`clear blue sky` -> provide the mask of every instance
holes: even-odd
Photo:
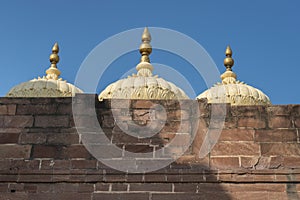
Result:
[[[61,60],[58,66],[62,73],[62,77],[72,83],[81,64],[90,51],[102,41],[115,34],[129,29],[148,26],[153,27],[163,27],[179,31],[193,38],[203,46],[214,60],[221,72],[225,70],[223,65],[224,53],[227,44],[231,45],[234,53],[235,65],[233,69],[238,74],[238,79],[260,89],[269,96],[273,104],[300,104],[299,82],[300,70],[300,0],[294,0],[255,0],[249,1],[233,0],[203,1],[205,0],[175,1],[160,0],[144,1],[130,0],[132,1],[100,0],[87,1],[81,0],[47,1],[29,0],[25,1],[7,0],[0,0],[0,60],[0,67],[2,74],[0,81],[0,96],[4,96],[13,86],[44,74],[49,65],[49,55],[54,42],[59,42]],[[117,61],[111,66],[113,70],[107,72],[108,79],[101,82],[98,90],[105,88],[110,82],[118,79],[122,74],[122,70],[126,71],[135,66],[139,60],[139,52],[135,52]],[[160,56],[164,52],[154,51],[151,57],[151,61],[168,65],[184,71],[185,69],[168,56]],[[200,93],[207,88],[191,74],[187,74],[196,92]],[[116,68],[123,69],[118,71]]]

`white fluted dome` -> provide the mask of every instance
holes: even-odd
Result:
[[[222,82],[214,85],[214,86],[200,94],[196,99],[207,98],[208,103],[229,103],[232,105],[271,105],[271,102],[268,96],[266,95],[260,90],[237,80],[236,79],[236,74],[232,72],[231,68],[235,61],[231,58],[232,52],[229,45],[226,50],[226,57],[224,61],[224,64],[227,68],[226,72],[221,75]]]
[[[69,97],[73,96],[77,93],[83,93],[80,89],[69,83],[61,78],[59,78],[60,72],[57,68],[56,64],[59,62],[59,55],[58,57],[59,48],[57,42],[52,49],[52,53],[50,57],[51,66],[46,72],[47,75],[40,78],[34,79],[27,82],[22,83],[12,88],[6,95],[6,97]]]
[[[188,96],[179,88],[174,84],[156,76],[152,75],[153,66],[150,64],[149,55],[152,51],[152,48],[150,44],[151,37],[146,27],[142,36],[142,43],[140,47],[140,52],[142,55],[141,61],[136,67],[138,73],[123,79],[119,80],[111,84],[104,89],[99,95],[99,100],[115,98],[120,99],[188,99]]]

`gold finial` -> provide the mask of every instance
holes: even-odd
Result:
[[[228,45],[225,52],[226,58],[224,60],[224,66],[225,66],[227,71],[232,71],[232,69],[231,69],[234,64],[234,60],[232,58],[232,51],[229,45]]]
[[[228,45],[225,52],[226,58],[224,60],[224,66],[226,67],[226,71],[221,75],[222,82],[225,84],[231,83],[235,83],[236,79],[236,74],[232,71],[231,67],[232,68],[234,64],[234,61],[232,57],[232,51],[229,45]]]
[[[150,44],[151,40],[151,36],[147,27],[144,30],[143,34],[142,35],[142,45],[141,43],[140,48],[139,50],[142,56],[141,58],[141,62],[148,62],[150,63],[149,55],[151,54],[152,50],[152,46]]]
[[[55,43],[52,49],[52,54],[51,54],[49,59],[50,59],[51,64],[50,68],[46,70],[46,72],[47,76],[45,76],[49,79],[53,79],[57,80],[59,75],[62,73],[57,69],[57,64],[59,61],[59,55],[58,57],[59,48],[58,43]]]

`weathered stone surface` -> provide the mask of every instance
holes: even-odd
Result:
[[[69,123],[70,119],[68,115],[63,115],[59,116],[53,115],[38,115],[35,117],[35,121],[34,126],[37,127],[69,127]]]
[[[264,128],[266,127],[266,123],[264,119],[262,118],[246,117],[240,117],[238,120],[238,125],[239,127],[254,128],[259,129]]]
[[[0,144],[0,158],[7,158],[5,159],[14,158],[23,158],[25,159],[30,157],[31,149],[31,145],[26,145],[8,144]]]
[[[220,135],[219,141],[253,141],[254,137],[254,132],[256,131],[249,129],[241,129],[238,128],[234,129],[223,129]]]
[[[298,143],[294,144],[288,143],[262,143],[261,146],[261,155],[267,156],[265,155],[282,156],[300,156],[300,144]]]
[[[259,145],[251,142],[218,142],[213,148],[211,152],[211,155],[214,156],[220,156],[224,155],[229,156],[236,156],[243,155],[252,156],[259,155],[260,153],[259,149]]]
[[[212,105],[202,101],[146,101],[123,101],[111,110],[112,102],[107,100],[99,103],[95,95],[82,95],[81,99],[73,99],[75,103],[87,103],[95,108],[99,119],[94,120],[84,112],[75,114],[84,116],[79,121],[78,134],[73,121],[72,108],[72,98],[32,99],[0,99],[0,199],[51,199],[55,198],[68,199],[132,199],[136,198],[147,199],[233,199],[281,199],[296,198],[300,189],[296,183],[300,178],[300,145],[299,141],[300,115],[300,105],[274,106],[226,106],[226,111],[217,106],[214,114],[211,113]],[[183,146],[192,138],[192,131],[198,132],[191,148],[187,149],[183,156],[164,168],[153,172],[132,174],[112,169],[96,159],[97,155],[114,164],[124,164],[134,161],[136,170],[143,164],[149,166],[167,159],[166,156],[171,156],[183,150]],[[208,139],[217,139],[217,143],[208,155],[199,159],[199,152],[204,139],[207,134],[208,127],[211,128]],[[136,137],[125,134],[129,130],[135,130],[137,135],[146,133],[150,130],[159,130],[153,137]],[[149,158],[134,157],[125,159],[129,152],[151,152]],[[180,138],[176,143],[176,148],[165,149],[162,156],[156,151],[168,145],[175,137]],[[223,122],[220,118],[220,114],[226,114],[224,127],[219,138],[216,128]],[[146,131],[146,126],[154,120],[162,125],[162,129],[152,126]],[[93,150],[93,156],[82,143],[89,139],[88,148]],[[192,109],[193,102],[200,103],[197,111]],[[100,133],[94,128],[100,124],[104,130]],[[116,151],[109,149],[117,144]],[[216,120],[210,120],[210,116],[214,116]],[[166,124],[162,121],[167,117]],[[85,107],[81,105],[83,112]]]
[[[292,121],[290,117],[288,116],[274,116],[276,117],[271,117],[269,120],[269,127],[272,128],[292,128]]]
[[[4,127],[13,128],[17,128],[32,127],[34,119],[33,120],[33,116],[27,115],[19,115],[15,116],[5,116],[4,115],[3,122]]]
[[[295,129],[273,129],[271,130],[255,130],[255,141],[258,142],[297,142],[297,130]]]
[[[211,169],[234,169],[239,168],[239,158],[237,157],[211,157],[210,161],[210,165]]]

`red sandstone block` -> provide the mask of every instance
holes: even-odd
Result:
[[[169,110],[171,111],[167,111],[167,113],[161,114],[160,117],[161,117],[160,120],[168,119],[169,120],[187,120],[191,118],[191,112],[188,110]],[[164,117],[166,116],[167,118]],[[157,115],[157,112],[156,113]]]
[[[58,145],[61,144],[66,145],[75,144],[79,144],[79,135],[76,133],[52,133],[47,135],[47,144],[54,144]]]
[[[71,168],[74,169],[96,169],[97,160],[71,160]]]
[[[0,131],[0,144],[18,143],[18,141],[20,133],[1,133]]]
[[[295,127],[298,128],[300,128],[300,118],[295,118],[294,123],[295,123]]]
[[[253,156],[251,157],[243,157],[239,158],[241,159],[241,167],[246,168],[254,168],[254,166],[258,163],[259,157],[260,156]]]
[[[36,115],[45,114],[47,115],[56,114],[57,109],[57,105],[52,103],[53,104],[19,104],[17,105],[17,109],[16,114],[19,115]]]
[[[225,127],[228,128],[236,128],[237,126],[237,118],[235,117],[228,117],[224,119],[222,119],[218,117],[216,118],[211,118],[207,119],[208,121],[209,126],[207,126],[211,129],[221,129]]]
[[[125,148],[125,153],[126,155],[126,151],[136,153],[144,153],[153,152],[154,149],[153,146],[147,145],[140,145],[136,144],[128,145],[126,143]]]
[[[255,141],[258,142],[297,142],[297,130],[295,129],[274,129],[272,130],[255,130]]]
[[[94,187],[93,184],[81,183],[57,183],[53,185],[53,192],[56,193],[78,193],[87,193],[92,192],[94,191]]]
[[[41,170],[67,170],[71,168],[71,163],[70,165],[71,161],[69,160],[41,160]]]
[[[70,120],[68,115],[37,115],[35,118],[35,122],[34,126],[37,127],[69,127],[69,122]]]
[[[63,146],[47,145],[34,145],[32,151],[32,158],[60,158],[64,147]]]
[[[21,127],[19,128],[28,127],[32,127],[33,123],[33,116],[25,115],[20,115],[16,116],[4,116],[3,121],[3,123],[4,127],[15,128]]]
[[[19,174],[18,177],[18,181],[21,182],[25,182],[23,183],[28,182],[30,183],[35,182],[37,183],[42,182],[52,182],[52,175],[44,174]]]
[[[261,143],[261,155],[267,156],[265,155],[283,156],[300,156],[300,144],[288,143]]]
[[[281,156],[271,156],[271,159],[269,168],[272,169],[277,169],[281,166],[282,166],[283,161],[283,157]]]
[[[117,144],[132,144],[136,143],[135,144],[140,142],[139,138],[129,135],[123,132],[113,132],[112,135],[112,143]],[[148,144],[150,143],[150,139],[147,140],[149,140]]]
[[[39,170],[40,161],[38,160],[11,160],[10,163],[10,170],[17,171],[20,173],[25,172],[31,172]]]
[[[224,155],[231,156],[245,155],[248,156],[259,155],[259,145],[251,142],[218,142],[213,148],[211,152],[211,156],[226,156]]]
[[[139,108],[145,109],[149,109],[156,105],[155,101],[143,100],[132,100],[131,102],[132,108],[136,108],[141,109]]]
[[[122,156],[123,149],[117,148],[119,147],[114,144],[89,144],[89,149],[93,154],[93,156],[97,158],[98,157],[105,159],[117,158],[121,158]],[[109,152],[108,150],[109,148]]]
[[[295,116],[300,116],[300,105],[292,105],[292,114]]]
[[[55,113],[60,114],[72,114],[72,104],[59,104],[57,108],[57,112]]]
[[[19,144],[41,144],[46,143],[46,139],[47,135],[44,133],[21,133],[19,137]]]
[[[210,111],[210,116],[214,118],[220,118],[218,117],[224,118],[222,117],[228,116],[228,114],[230,110],[229,104],[226,104],[221,103],[217,104],[211,104],[210,110],[211,112]]]
[[[31,147],[31,145],[26,145],[8,144],[0,144],[0,158],[23,158],[25,159],[30,157]]]
[[[261,158],[260,156],[256,165],[255,164],[255,169],[260,170],[264,170],[269,168],[271,160],[271,157],[267,157],[263,156]]]
[[[254,133],[255,131],[251,129],[245,129],[236,128],[232,129],[223,129],[220,136],[219,141],[253,141],[254,137]],[[213,134],[214,134],[214,131],[213,130],[209,131]],[[217,134],[220,132],[217,130],[216,129],[217,133],[215,134]]]
[[[160,191],[161,192],[172,192],[172,184],[168,183],[131,183],[129,188],[131,192],[132,191],[147,191],[156,192]]]
[[[24,190],[24,183],[12,183],[8,184],[8,188],[7,186],[9,192],[15,192],[13,191],[18,192],[23,192]]]
[[[14,193],[2,193],[0,197],[0,200],[27,200],[28,198],[28,193],[22,192],[17,192],[19,193],[12,192]]]
[[[37,191],[37,184],[25,184],[24,187],[24,191],[28,192],[29,193],[36,193]]]
[[[300,158],[299,156],[297,157],[285,157],[283,161],[283,166],[286,168],[299,169],[300,167]]]
[[[266,183],[271,182],[275,182],[275,179],[277,175],[273,174],[255,174],[253,178],[253,182],[261,182]]]
[[[0,183],[0,193],[7,192],[8,190],[9,185],[6,183]]]
[[[211,157],[210,160],[210,168],[213,169],[234,169],[239,168],[239,158],[237,157]]]
[[[16,111],[16,105],[14,104],[8,104],[6,105],[0,105],[0,115],[15,115]]]
[[[198,184],[196,183],[175,183],[174,186],[174,192],[185,192],[196,193],[196,192],[198,188]]]
[[[266,127],[266,123],[264,118],[245,117],[240,117],[238,120],[238,127],[254,128],[259,129],[264,128]]]
[[[113,183],[111,184],[112,188],[112,191],[128,191],[129,184],[125,183]]]
[[[87,200],[91,199],[91,194],[89,193],[72,193],[68,192],[70,193],[32,193],[28,194],[28,199],[49,200],[55,199],[58,200],[71,200],[80,199],[84,200],[87,199]]]
[[[183,133],[187,133],[191,132],[191,121],[187,120],[182,120],[184,121],[166,121],[166,122],[161,131],[162,132],[170,132],[177,133],[175,132]]]
[[[110,193],[93,193],[92,196],[92,200],[126,200],[148,200],[149,198],[149,194],[147,193],[126,193],[128,192],[122,193],[116,192],[112,192]]]
[[[292,119],[291,121],[290,116],[278,116],[274,117],[271,117],[269,120],[269,127],[272,128],[291,128],[292,126]]]
[[[112,174],[106,174],[104,178],[104,181],[109,183],[110,182],[126,182],[126,175],[124,174],[116,174],[110,173]]]
[[[181,200],[185,199],[192,200],[199,200],[203,199],[208,200],[217,200],[215,199],[230,200],[230,195],[223,191],[220,191],[218,186],[216,184],[215,190],[214,192],[210,192],[192,193],[153,193],[152,196],[152,200]]]
[[[27,104],[31,103],[30,98],[15,98],[5,97],[1,97],[0,100],[0,104]]]
[[[266,108],[263,106],[232,106],[231,108],[231,112],[232,116],[243,117],[259,117],[263,115],[266,115]]]
[[[109,191],[110,185],[112,184],[108,183],[103,183],[99,182],[95,184],[95,191]]]
[[[0,115],[7,115],[7,106],[5,105],[0,105]]]
[[[81,170],[78,172],[78,170],[75,171],[72,171],[68,179],[70,182],[78,183],[82,183],[85,182],[86,178],[86,174],[83,173],[87,170]],[[80,173],[79,172],[81,173],[79,174],[75,174],[73,173],[76,172]]]
[[[291,113],[291,106],[289,105],[275,105],[273,106],[267,107],[267,110],[270,115],[277,116],[289,116]]]
[[[1,182],[17,182],[18,178],[18,174],[0,174],[0,178]]]
[[[62,156],[62,158],[81,158],[90,159],[94,157],[89,153],[89,152],[84,145],[72,145],[70,146],[69,146],[63,149]]]

